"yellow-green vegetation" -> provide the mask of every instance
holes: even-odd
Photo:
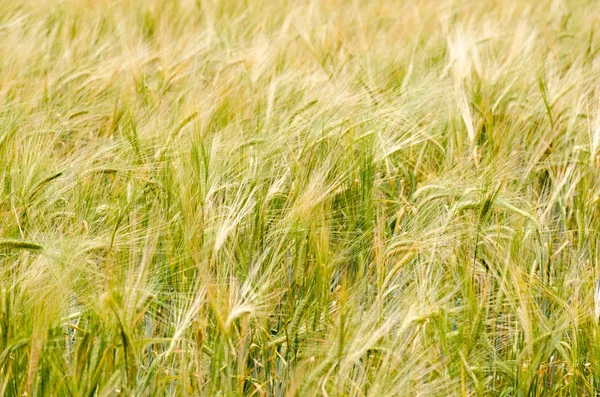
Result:
[[[600,4],[594,0],[297,0],[3,0],[0,4],[0,395],[13,396],[487,396],[594,396],[600,392],[600,301],[595,305],[596,280],[600,277]]]

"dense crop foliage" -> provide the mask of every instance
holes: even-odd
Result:
[[[468,396],[596,396],[600,389],[600,302],[594,302],[600,255],[600,3],[592,0],[299,0],[3,0],[0,4],[0,395],[145,396]]]

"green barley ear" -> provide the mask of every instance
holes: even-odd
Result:
[[[49,183],[54,180],[62,176],[63,172],[61,171],[56,173],[55,173],[45,178],[36,184],[29,195],[29,200],[30,200],[35,197],[36,194],[39,193],[42,188]]]
[[[595,286],[594,295],[594,302],[595,316],[594,318],[597,322],[600,318],[600,279],[598,279]]]
[[[44,249],[42,245],[33,242],[21,240],[11,239],[0,239],[0,249],[17,250],[41,251]]]

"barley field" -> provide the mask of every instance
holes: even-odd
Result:
[[[594,396],[600,394],[600,81],[600,2],[587,0],[1,0],[0,5],[0,396],[372,396]]]

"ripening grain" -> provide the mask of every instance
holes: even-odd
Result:
[[[251,0],[2,0],[0,7],[0,396],[490,396],[594,396],[600,394],[600,263],[600,3],[590,0]]]

